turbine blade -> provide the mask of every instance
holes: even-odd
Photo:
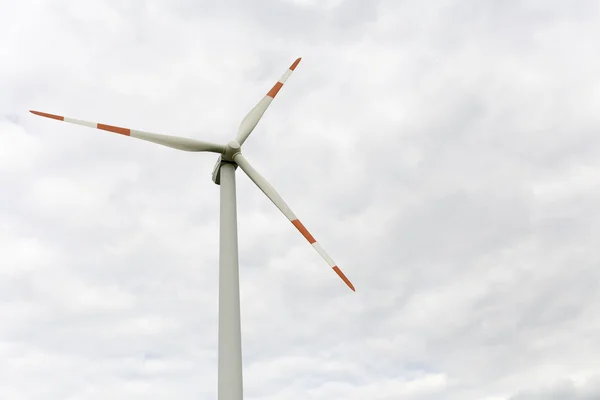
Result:
[[[218,153],[223,153],[225,149],[224,146],[208,142],[201,141],[193,139],[159,134],[125,128],[93,122],[85,121],[42,112],[38,111],[30,110],[31,113],[44,117],[58,120],[84,126],[112,132],[123,135],[128,136],[169,147],[185,151],[198,152],[204,151]]]
[[[275,84],[262,100],[260,100],[257,104],[246,116],[241,122],[236,140],[240,145],[243,144],[250,134],[254,129],[274,98],[301,60],[301,58],[297,58],[294,62]]]
[[[351,290],[356,291],[353,285],[336,264],[299,220],[289,207],[275,190],[264,177],[259,174],[249,163],[245,157],[240,152],[234,156],[234,160],[237,164],[249,177],[291,222],[297,229],[308,241],[336,273],[346,284]]]

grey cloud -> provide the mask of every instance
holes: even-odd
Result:
[[[376,20],[379,11],[380,1],[347,0],[339,2],[308,2],[308,4],[296,4],[292,1],[262,0],[249,3],[243,1],[233,0],[218,3],[204,2],[191,2],[187,0],[174,2],[172,9],[180,17],[201,20],[208,18],[217,18],[227,20],[235,19],[239,24],[243,24],[264,34],[266,39],[292,41],[288,44],[301,43],[317,44],[327,42],[345,42],[358,39]],[[219,37],[215,37],[211,40],[219,41]],[[261,54],[266,55],[262,49]]]
[[[291,225],[241,172],[237,175],[246,398],[383,399],[472,399],[597,398],[595,381],[555,384],[571,377],[597,375],[598,298],[598,150],[597,96],[597,3],[524,2],[495,4],[467,1],[420,5],[404,2],[345,1],[326,10],[326,2],[303,5],[286,2],[177,2],[78,5],[72,2],[40,4],[32,14],[26,1],[14,7],[14,20],[0,22],[2,37],[15,37],[3,50],[0,70],[0,240],[0,376],[9,377],[6,398],[138,398],[214,397],[216,388],[218,187],[209,180],[215,156],[181,153],[118,136],[38,118],[26,113],[31,108],[158,132],[222,140],[232,136],[241,120],[297,55],[305,57],[244,147],[248,158],[277,189],[358,288],[351,294]]]
[[[600,398],[600,386],[597,378],[583,383],[571,380],[567,380],[559,383],[556,383],[549,387],[540,390],[530,391],[523,391],[509,398],[511,400],[532,400],[541,399],[564,400],[577,400],[579,399],[592,400]]]

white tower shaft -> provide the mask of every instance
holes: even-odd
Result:
[[[220,167],[220,243],[219,266],[219,299],[218,344],[218,400],[243,400],[243,394],[240,302],[238,252],[235,165],[224,161]]]

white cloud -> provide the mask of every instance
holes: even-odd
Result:
[[[25,173],[30,172],[35,165],[36,160],[39,156],[40,150],[40,143],[32,136],[27,133],[23,128],[13,121],[3,118],[0,122],[0,132],[3,144],[0,148],[0,170],[3,174],[7,174]]]
[[[32,109],[156,132],[220,141],[231,139],[243,117],[298,55],[304,58],[243,148],[249,160],[275,187],[358,288],[352,294],[270,202],[239,170],[237,176],[246,399],[312,398],[316,399],[597,399],[600,258],[596,249],[599,232],[598,105],[598,5],[593,1],[494,3],[451,0],[428,4],[387,1],[219,1],[89,2],[28,0],[7,4],[0,18],[0,192],[0,372],[3,399],[183,398],[216,396],[218,245],[218,188],[210,180],[215,155],[185,153],[112,134],[40,118],[27,112]]]

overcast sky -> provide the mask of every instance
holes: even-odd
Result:
[[[600,399],[600,49],[600,3],[596,1],[364,0],[156,0],[150,1],[0,0],[0,399],[215,399],[217,383],[218,187],[210,180],[215,154],[182,152],[130,138],[33,116],[30,109],[149,131],[221,142],[234,138],[240,121],[298,56],[303,59],[246,143],[245,156],[269,180],[357,287],[353,294],[285,218],[240,170],[237,174],[245,399],[382,400],[411,399],[485,400]]]

